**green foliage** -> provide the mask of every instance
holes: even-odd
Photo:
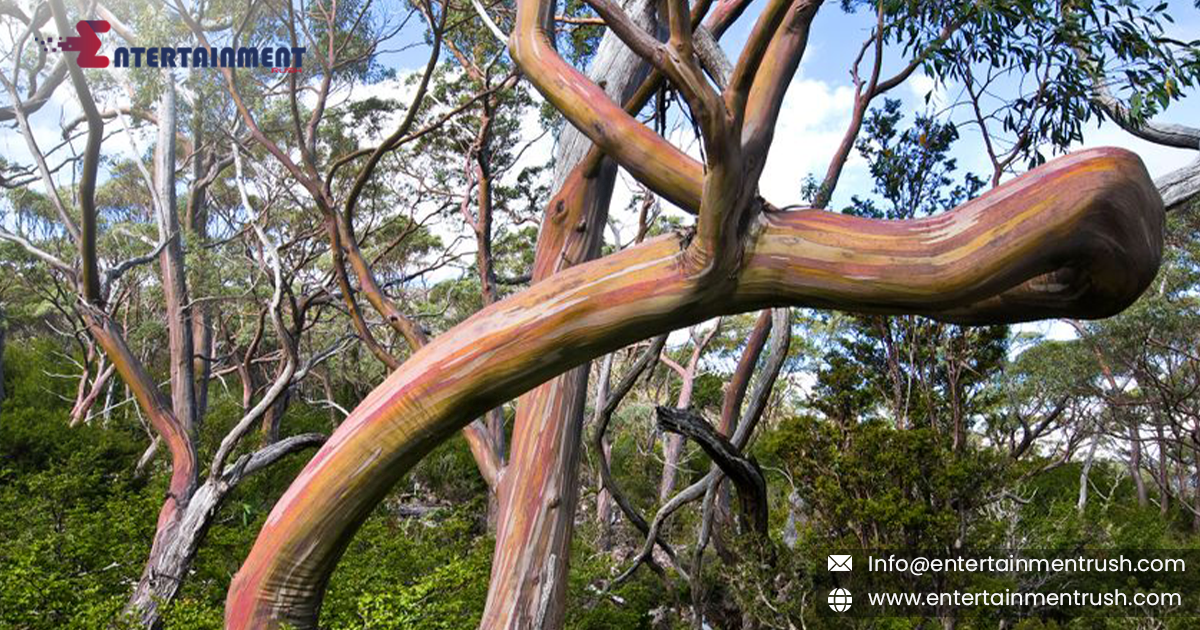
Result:
[[[974,510],[1002,487],[1006,479],[1005,461],[988,449],[967,449],[957,454],[930,428],[899,430],[881,421],[869,421],[844,427],[809,417],[797,417],[787,420],[760,441],[761,458],[786,471],[794,481],[800,499],[805,505],[809,527],[827,543],[848,545],[858,548],[942,549],[950,545],[960,535],[961,516]]]
[[[872,199],[855,195],[845,213],[869,218],[908,219],[944,212],[978,195],[985,182],[968,172],[961,183],[955,183],[957,161],[948,155],[953,145],[959,138],[959,132],[953,123],[944,123],[925,115],[917,115],[911,126],[901,129],[903,118],[900,99],[885,99],[883,107],[872,111],[864,122],[863,135],[855,146],[868,162],[874,183],[873,192],[883,200],[883,205]]]
[[[400,523],[378,512],[356,537],[334,577],[322,615],[322,622],[336,628],[471,630],[477,627],[486,595],[493,542],[478,531],[478,521],[470,514],[481,507],[476,503],[473,510],[466,506],[432,518],[430,522],[412,520]]]
[[[646,571],[606,593],[597,585],[607,584],[611,576],[612,558],[606,554],[598,554],[587,544],[585,536],[576,536],[572,551],[572,560],[569,584],[566,630],[607,630],[615,628],[634,630],[649,630],[653,628],[651,610],[661,605],[667,595],[661,581]]]
[[[141,430],[117,414],[111,423],[67,427],[68,405],[49,393],[70,394],[69,387],[45,374],[69,370],[53,344],[43,341],[7,345],[5,382],[10,395],[0,416],[0,627],[34,630],[65,628],[87,630],[113,625],[142,570],[165,488],[163,471],[141,479],[133,468],[146,443]],[[445,509],[426,521],[398,518],[389,512],[390,501],[380,508],[357,537],[331,586],[324,618],[333,628],[475,628],[486,592],[492,543],[482,532],[483,486],[461,439],[444,445],[412,475],[412,483],[442,497],[457,497],[461,507]],[[206,538],[180,597],[164,611],[166,630],[216,630],[222,627],[225,591],[275,501],[305,460],[296,456],[243,481],[226,500]],[[238,404],[228,396],[216,395],[204,434],[221,434],[237,416]],[[286,427],[297,432],[328,428],[324,411],[293,404]]]
[[[6,351],[6,387],[11,395],[0,418],[0,627],[29,628],[101,628],[122,606],[147,554],[163,489],[131,475],[140,447],[133,435],[116,427],[66,426],[68,408],[51,394],[59,385],[45,374],[61,366],[49,343],[11,344]]]

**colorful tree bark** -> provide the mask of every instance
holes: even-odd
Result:
[[[421,349],[360,404],[303,471],[274,508],[250,554],[231,586],[226,619],[228,628],[314,627],[327,579],[357,528],[394,483],[428,451],[480,413],[576,365],[644,338],[724,314],[784,305],[832,308],[875,313],[915,313],[962,323],[1014,322],[1050,317],[1103,317],[1122,310],[1141,293],[1156,273],[1162,246],[1163,205],[1138,156],[1119,149],[1099,149],[1059,158],[944,215],[909,221],[879,221],[809,210],[781,212],[768,207],[750,216],[738,242],[743,250],[736,273],[717,282],[699,261],[689,234],[675,234],[566,270],[485,309]]]

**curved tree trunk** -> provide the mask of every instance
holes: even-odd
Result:
[[[877,221],[817,211],[780,212],[770,208],[749,220],[736,275],[718,282],[685,235],[673,234],[556,274],[522,292],[486,308],[419,350],[355,409],[277,503],[229,591],[226,614],[227,628],[314,627],[328,578],[356,530],[397,480],[429,451],[477,415],[585,361],[638,340],[724,314],[780,305],[825,307],[876,313],[916,313],[963,323],[1011,322],[1050,317],[1103,317],[1119,311],[1134,301],[1154,277],[1162,251],[1162,203],[1138,157],[1120,149],[1082,151],[1049,163],[943,215],[910,221]]]

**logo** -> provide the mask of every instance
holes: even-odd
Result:
[[[852,601],[852,597],[850,592],[843,588],[835,588],[828,594],[828,605],[833,611],[841,613],[850,609]]]
[[[188,68],[269,68],[272,73],[301,73],[306,47],[154,47],[122,47],[114,49],[115,67]],[[83,20],[76,23],[77,37],[36,39],[46,52],[78,51],[77,63],[80,68],[107,68],[110,64],[110,58],[98,54],[102,43],[98,35],[112,30],[109,22],[102,20]]]
[[[843,572],[852,570],[852,556],[849,554],[829,554],[827,560],[827,571],[841,571]]]
[[[82,68],[107,68],[110,64],[110,58],[98,54],[101,47],[101,41],[98,36],[99,33],[108,33],[111,29],[110,23],[103,20],[81,20],[75,25],[78,37],[36,39],[45,51],[74,51],[79,53],[77,57],[77,65]]]

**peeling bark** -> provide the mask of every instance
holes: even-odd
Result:
[[[488,599],[480,627],[484,629],[518,628],[559,627],[565,614],[566,574],[578,495],[578,469],[588,373],[586,365],[571,370],[518,399],[510,458],[499,486],[499,517]],[[532,279],[535,285],[574,263],[595,258],[599,250],[617,168],[606,160],[592,177],[573,176],[573,184],[547,209],[538,243]]]
[[[1200,158],[1189,165],[1169,173],[1155,180],[1156,185],[1163,198],[1167,211],[1183,210],[1200,196]]]
[[[287,455],[323,443],[326,436],[318,434],[303,434],[274,443],[251,455],[244,456],[223,475],[214,475],[199,486],[175,518],[169,529],[156,536],[155,548],[126,608],[126,613],[135,615],[140,625],[147,628],[158,627],[163,606],[172,602],[178,593],[217,511],[228,494],[242,479]]]

